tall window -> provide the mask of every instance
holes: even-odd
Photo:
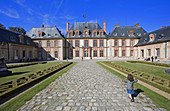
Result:
[[[131,40],[131,47],[133,47],[133,40]]]
[[[40,48],[41,46],[41,42],[40,40],[38,45],[39,45]]]
[[[160,57],[160,48],[156,48],[156,51],[157,57]]]
[[[71,49],[72,45],[72,40],[70,40],[69,42],[69,46]]]
[[[100,50],[100,57],[103,57],[103,50]]]
[[[144,57],[144,50],[141,50],[142,56],[143,59]]]
[[[78,32],[76,32],[76,36],[78,36]]]
[[[103,40],[100,40],[100,47],[103,47]]]
[[[151,55],[151,49],[148,49],[148,57],[152,56]]]
[[[94,47],[97,47],[97,40],[95,40],[93,41]]]
[[[87,37],[87,31],[85,31],[85,37]]]
[[[122,40],[122,46],[125,46],[125,40]]]
[[[118,51],[116,49],[115,51],[115,57],[119,56],[118,55]]]
[[[85,40],[85,48],[88,48],[88,40]]]
[[[96,32],[94,32],[94,38],[96,36]]]
[[[115,40],[115,45],[117,48],[118,45],[117,40]]]
[[[55,58],[58,58],[58,53],[59,52],[55,51]]]
[[[50,52],[47,52],[47,58],[50,58]]]
[[[32,51],[29,51],[29,56],[31,60],[32,57]]]
[[[125,57],[125,50],[122,51],[122,56]]]
[[[102,32],[100,32],[100,36],[103,36]]]
[[[97,57],[97,50],[94,50],[94,53],[93,51],[94,55],[93,53],[94,57]]]
[[[72,35],[71,31],[69,34],[69,37],[73,36]]]
[[[53,47],[53,41],[51,41],[51,47]]]
[[[133,55],[133,50],[131,50],[130,55],[131,53],[131,58]]]
[[[79,40],[74,41],[76,42],[75,47],[79,47]]]
[[[76,57],[79,57],[79,51],[76,51]]]
[[[57,47],[57,40],[54,41],[54,46]]]
[[[50,47],[50,41],[47,41],[47,47]]]
[[[18,50],[15,50],[15,59],[18,59]]]

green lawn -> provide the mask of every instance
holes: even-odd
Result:
[[[13,74],[9,76],[4,77],[0,77],[0,84],[4,82],[18,78],[26,75],[31,74],[35,72],[41,71],[42,70],[47,69],[51,67],[55,66],[61,62],[51,62],[49,63],[43,64],[39,64],[27,66],[15,68],[9,69],[10,72],[11,70]]]
[[[0,111],[15,111],[29,100],[33,97],[40,91],[47,87],[48,85],[54,81],[60,76],[64,73],[66,72],[77,63],[75,61],[74,63],[60,71],[53,75],[47,79],[43,81],[34,87],[23,93],[17,97],[10,101],[0,107]]]
[[[144,91],[145,92],[140,92],[142,93],[151,99],[156,106],[157,104],[157,107],[159,107],[167,109],[167,111],[170,111],[170,106],[169,108],[170,104],[170,101],[166,98],[162,96],[147,88],[137,83],[135,84],[134,85],[134,89],[140,89]],[[105,68],[109,71],[115,75],[119,77],[120,77],[123,81],[126,77],[115,71],[105,66],[99,62],[97,62],[98,64]]]
[[[165,73],[164,72],[165,68],[166,69],[168,68],[159,67],[148,65],[136,63],[131,63],[127,62],[115,61],[117,62],[113,62],[118,65],[119,65],[132,69],[136,70],[150,74],[164,78],[170,80],[170,75],[169,75]]]

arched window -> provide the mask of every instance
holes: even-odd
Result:
[[[154,41],[154,34],[151,34],[149,35],[150,41]]]
[[[72,35],[71,31],[69,34],[69,37],[73,36]]]
[[[87,31],[85,31],[85,37],[87,37]]]
[[[96,36],[96,32],[94,32],[93,36],[95,37]]]

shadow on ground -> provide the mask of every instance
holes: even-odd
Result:
[[[135,90],[134,91],[133,97],[137,97],[140,92],[145,92],[143,90],[139,89]]]

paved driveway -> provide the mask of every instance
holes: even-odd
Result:
[[[144,95],[140,93],[136,99],[135,98],[135,103],[130,102],[130,100],[127,95],[126,90],[126,86],[124,82],[118,77],[108,71],[93,61],[79,61],[76,65],[71,68],[67,73],[65,73],[43,90],[37,94],[33,98],[20,108],[17,110],[49,110],[53,111],[56,110],[61,111],[59,110],[70,111],[94,111],[98,110],[103,111],[107,110],[108,111],[112,111],[116,110],[123,111],[128,111],[130,110],[135,111],[142,110],[140,111],[146,110],[150,111],[155,110],[157,109],[155,105],[154,104],[153,105],[151,100]]]

